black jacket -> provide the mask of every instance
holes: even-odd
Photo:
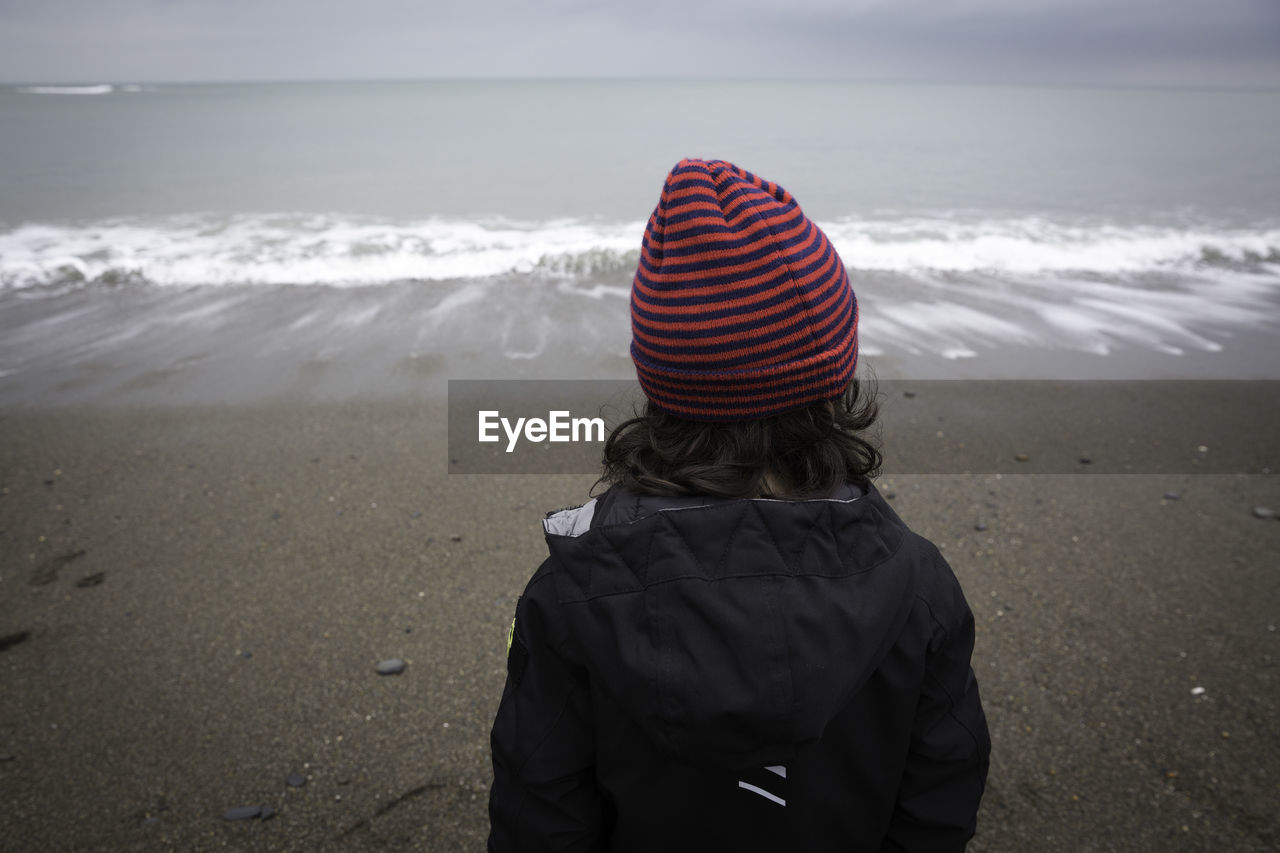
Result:
[[[989,737],[970,661],[974,635],[972,615],[952,571],[932,544],[911,532],[875,490],[849,487],[832,499],[797,501],[643,498],[615,488],[586,506],[550,515],[545,523],[550,553],[518,602],[508,658],[508,678],[492,733],[494,773],[489,848],[494,851],[766,851],[961,850],[972,835],[987,772]]]

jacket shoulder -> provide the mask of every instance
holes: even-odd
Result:
[[[972,612],[956,574],[937,546],[927,538],[909,531],[903,549],[910,548],[915,554],[914,588],[913,592],[917,605],[926,611],[931,625],[931,648],[956,635],[972,635],[974,624]]]

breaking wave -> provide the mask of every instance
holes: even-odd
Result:
[[[0,231],[0,289],[70,288],[97,285],[281,285],[369,286],[394,282],[492,279],[527,277],[616,285],[628,283],[636,264],[644,222],[612,223],[566,219],[542,222],[430,219],[414,222],[281,214],[220,217],[189,215],[157,220],[115,220],[75,225],[27,224]],[[820,223],[851,271],[882,272],[928,277],[979,273],[1012,279],[1065,274],[1126,277],[1153,272],[1213,276],[1215,271],[1280,276],[1280,228],[1173,227],[1063,224],[1030,218],[961,222],[944,219],[865,220],[848,218]]]
[[[115,86],[108,84],[95,84],[97,85],[73,86],[31,86],[17,87],[18,92],[26,94],[88,95],[100,95],[113,93]],[[127,86],[125,90],[131,90]]]

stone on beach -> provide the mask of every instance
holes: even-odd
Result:
[[[259,818],[263,811],[261,806],[244,806],[231,809],[224,813],[223,819],[229,821],[236,821]]]
[[[30,631],[23,630],[0,637],[0,652],[9,648],[21,644],[30,638]]]
[[[380,675],[397,675],[403,672],[406,667],[405,661],[397,658],[380,661],[376,666],[376,672]]]

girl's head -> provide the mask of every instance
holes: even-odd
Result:
[[[879,466],[879,454],[855,432],[868,428],[875,417],[874,395],[860,393],[856,380],[858,306],[843,265],[833,246],[786,190],[725,161],[684,159],[671,170],[645,232],[631,296],[632,356],[648,404],[643,415],[619,427],[606,445],[606,479],[646,491],[747,495],[827,492],[846,479],[870,477]]]

